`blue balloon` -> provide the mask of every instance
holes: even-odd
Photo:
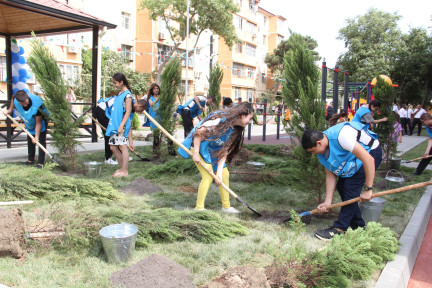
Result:
[[[21,90],[17,89],[19,88],[14,88],[16,89],[13,89],[12,93],[13,91],[13,95],[17,94],[15,93]]]
[[[23,77],[27,77],[27,70],[23,68],[22,68],[18,70],[18,73],[20,78]]]
[[[19,56],[19,63],[22,64],[26,64],[26,58],[22,56]]]
[[[28,71],[27,72],[26,78],[29,79],[33,78],[32,77],[32,73]]]
[[[19,55],[23,55],[24,53],[24,48],[20,46],[19,49],[18,55],[19,53]]]
[[[11,58],[12,65],[13,64],[18,63],[19,61],[21,56],[16,53],[12,53]]]
[[[23,91],[24,91],[28,94],[30,94],[30,90],[26,88],[27,89],[23,89]]]
[[[25,83],[26,83],[27,79],[26,77],[19,77],[19,81]]]
[[[12,84],[18,84],[16,83],[20,82],[19,77],[17,76],[12,76]]]

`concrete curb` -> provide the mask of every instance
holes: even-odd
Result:
[[[406,288],[413,270],[418,253],[420,249],[431,214],[432,210],[432,186],[428,186],[412,216],[406,228],[400,238],[401,248],[394,260],[387,263],[376,283],[375,288],[386,288],[390,287],[397,288]]]

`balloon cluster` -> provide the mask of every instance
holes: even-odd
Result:
[[[31,79],[32,75],[30,71],[28,71],[29,67],[27,63],[26,59],[23,55],[24,51],[23,47],[17,45],[16,40],[13,40],[11,47],[12,79],[12,84],[13,94],[20,90],[24,90],[25,92],[30,93],[28,85],[26,84],[27,80]]]

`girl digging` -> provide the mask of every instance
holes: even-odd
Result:
[[[219,110],[212,113],[198,124],[189,134],[182,144],[193,152],[193,159],[202,177],[199,187],[195,210],[199,211],[204,210],[204,204],[207,193],[213,181],[213,179],[199,163],[202,163],[209,168],[212,168],[218,179],[214,181],[219,185],[222,183],[229,187],[229,172],[226,166],[241,149],[243,141],[243,134],[245,126],[249,124],[255,112],[249,103],[243,102],[232,108],[223,110]],[[222,211],[228,213],[239,213],[238,210],[230,206],[229,193],[220,186],[219,189],[222,201]],[[189,155],[183,149],[179,148],[178,153],[185,158],[189,158]]]
[[[124,74],[120,73],[117,73],[112,76],[112,81],[114,86],[119,92],[115,97],[115,99],[109,115],[110,120],[106,132],[106,136],[110,136],[109,141],[110,148],[119,163],[120,168],[114,172],[113,177],[119,177],[128,176],[128,171],[129,155],[127,147],[129,145],[130,149],[134,151],[132,136],[132,132],[130,132],[131,124],[131,120],[130,118],[132,110],[132,94],[130,90],[129,84]]]

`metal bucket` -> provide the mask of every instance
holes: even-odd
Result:
[[[99,232],[107,259],[109,263],[117,264],[126,262],[132,258],[135,248],[135,244],[137,236],[138,229],[135,225],[126,223],[122,223],[120,224],[115,224],[102,228]]]
[[[382,198],[378,197],[376,197],[367,202],[360,202],[359,204],[363,219],[367,222],[378,222],[378,220],[382,212],[384,204],[385,204],[386,200]]]
[[[386,182],[386,188],[389,189],[393,189],[397,188],[402,187],[405,180],[400,172],[394,169],[392,169],[388,171],[385,178]]]
[[[256,171],[258,171],[262,169],[265,165],[265,163],[260,162],[256,162],[251,161],[247,162],[248,167]]]
[[[102,168],[102,163],[100,162],[93,161],[89,162],[85,162],[84,165],[85,175],[91,178],[95,178],[100,177]]]

